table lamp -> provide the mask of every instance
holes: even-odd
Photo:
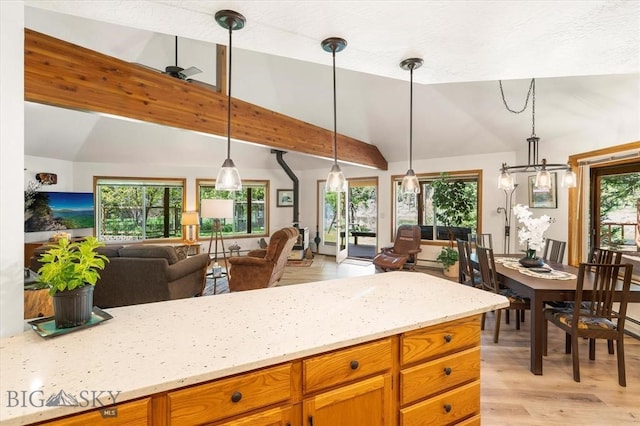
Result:
[[[187,211],[183,212],[182,211],[181,222],[184,227],[186,232],[182,235],[186,236],[185,240],[189,243],[193,243],[197,240],[196,235],[195,228],[199,223],[198,212],[192,211]]]
[[[209,257],[211,254],[211,249],[214,237],[215,237],[215,261],[217,261],[218,245],[218,240],[220,240],[222,247],[222,253],[226,269],[227,267],[227,263],[226,256],[222,234],[221,219],[232,218],[234,217],[234,201],[227,199],[203,199],[201,202],[201,209],[200,213],[202,218],[213,218],[212,231],[208,251]]]

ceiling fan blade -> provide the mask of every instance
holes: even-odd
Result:
[[[198,68],[193,66],[191,67],[190,67],[181,71],[181,75],[182,74],[186,77],[188,77],[202,72],[203,71]]]

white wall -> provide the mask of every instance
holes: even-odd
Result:
[[[24,105],[23,64],[24,38],[23,34],[24,20],[23,1],[0,2],[0,51],[2,55],[0,66],[0,127],[0,203],[1,207],[0,224],[0,336],[8,336],[23,330],[23,230],[18,224],[23,223],[23,189],[18,180],[23,173],[24,137]]]

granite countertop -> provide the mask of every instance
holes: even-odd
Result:
[[[379,274],[242,292],[116,308],[104,310],[114,317],[97,326],[46,340],[31,330],[0,340],[0,423],[8,425],[40,421],[90,409],[95,407],[44,406],[51,395],[65,394],[78,396],[103,391],[100,402],[111,403],[108,392],[114,393],[116,403],[267,366],[508,306],[507,298],[422,273],[408,272],[392,272]]]

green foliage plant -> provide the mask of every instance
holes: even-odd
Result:
[[[444,269],[448,270],[452,266],[459,260],[458,254],[457,250],[450,247],[446,246],[442,248],[442,249],[438,255],[437,259],[436,259],[439,263],[443,264]]]
[[[53,296],[57,292],[73,289],[87,285],[95,285],[100,276],[98,270],[104,269],[105,263],[109,261],[107,257],[96,252],[96,248],[105,245],[95,237],[88,237],[84,240],[79,242],[70,242],[65,238],[60,238],[57,243],[51,244],[49,249],[39,259],[43,265],[39,270],[41,288],[49,288],[49,294]]]

